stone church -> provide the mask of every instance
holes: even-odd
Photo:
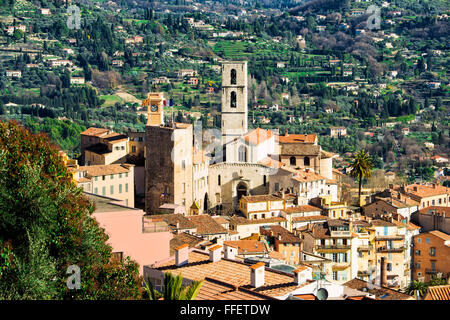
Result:
[[[248,130],[248,74],[246,60],[222,63],[222,104],[221,141],[222,145],[220,157],[216,154],[207,154],[201,145],[194,144],[193,128],[192,124],[171,123],[166,125],[161,115],[163,111],[162,94],[150,93],[148,99],[143,104],[147,105],[149,114],[146,129],[146,212],[155,215],[162,204],[169,203],[184,206],[187,214],[201,214],[212,210],[218,213],[231,213],[238,208],[240,198],[244,195],[261,195],[269,193],[271,176],[276,175],[280,167],[287,166],[297,170],[308,169],[321,175],[327,179],[331,179],[333,154],[323,151],[317,143],[317,135],[280,135],[277,130],[266,130],[259,128]]]

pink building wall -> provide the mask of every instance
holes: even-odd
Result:
[[[112,246],[114,252],[123,252],[124,259],[128,256],[139,264],[139,272],[143,276],[143,266],[155,263],[155,262],[169,258],[170,248],[170,241],[173,236],[170,231],[156,232],[143,232],[143,223],[142,219],[144,212],[140,210],[127,210],[125,207],[123,211],[99,212],[95,212],[93,215],[98,222],[100,227],[104,228],[109,237],[107,243]]]

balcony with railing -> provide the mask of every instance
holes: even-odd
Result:
[[[335,245],[331,244],[321,245],[323,244],[319,245],[316,245],[316,250],[350,250],[351,248],[351,246],[350,245],[336,244]]]
[[[332,269],[345,269],[349,267],[350,267],[350,262],[346,261],[348,262],[333,262],[332,267]]]
[[[377,248],[377,252],[402,252],[407,248],[404,246],[392,247],[382,246]]]
[[[398,235],[376,235],[375,240],[378,241],[387,241],[391,240],[395,241],[396,240],[404,240],[404,236]]]
[[[330,230],[330,233],[331,237],[349,237],[351,236],[351,232],[347,230],[343,231],[336,231]]]
[[[364,251],[369,251],[373,250],[373,245],[361,245],[357,247],[357,251],[363,252]]]

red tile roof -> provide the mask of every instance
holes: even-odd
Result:
[[[317,138],[316,134],[291,134],[285,135],[287,134],[283,135],[279,135],[279,142],[282,143],[315,143],[315,142]]]
[[[321,212],[322,210],[323,209],[310,205],[302,205],[300,206],[294,207],[290,207],[283,210],[283,212],[289,213],[308,212],[313,212],[317,211]]]
[[[266,130],[259,128],[257,128],[248,133],[243,137],[245,141],[246,141],[254,145],[257,145],[266,141],[274,136],[273,132],[270,130]]]
[[[111,131],[108,129],[91,127],[86,130],[82,132],[81,131],[81,135],[95,136],[99,137],[109,133]]]
[[[257,289],[250,286],[250,267],[242,262],[226,259],[222,259],[216,262],[209,261],[209,254],[195,249],[189,253],[188,263],[182,266],[176,267],[174,257],[167,261],[150,266],[152,268],[162,272],[170,271],[174,275],[182,275],[184,278],[192,280],[203,280],[208,277],[209,278],[227,283],[233,285],[238,285],[242,288],[257,293],[274,297],[285,295],[299,288],[307,285],[312,282],[308,281],[304,284],[298,285],[294,283],[294,277],[283,272],[266,268],[265,273],[265,284]]]
[[[205,214],[200,214],[202,215],[189,216],[188,218],[197,228],[197,234],[201,235],[214,234],[224,233],[228,233],[228,232],[223,226],[218,223],[209,215]]]
[[[238,248],[238,254],[250,254],[265,253],[266,251],[264,244],[260,241],[256,240],[239,240],[237,241],[224,241],[224,245],[232,246],[233,247]]]
[[[245,300],[243,301],[252,300],[273,300],[274,298],[260,293],[254,292],[250,290],[224,282],[213,279],[209,277],[205,278],[201,287],[197,295],[195,300]]]
[[[421,199],[424,198],[433,196],[446,194],[450,194],[450,188],[439,185],[429,185],[413,184],[405,187],[405,192],[416,196]]]

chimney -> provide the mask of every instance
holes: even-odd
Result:
[[[265,263],[263,262],[259,262],[254,265],[250,266],[251,278],[251,286],[255,288],[262,287],[265,283]]]
[[[285,132],[285,136],[289,136],[288,131],[286,128]]]
[[[381,261],[380,280],[380,286],[385,287],[387,286],[387,270],[386,266],[385,257],[381,257]]]
[[[175,248],[175,263],[177,267],[184,265],[188,263],[189,245],[185,243],[185,244],[178,246],[180,247]]]
[[[229,259],[234,260],[236,255],[237,255],[238,251],[237,247],[231,246],[233,245],[225,244],[224,245],[224,257],[225,259]]]
[[[281,241],[282,240],[282,236],[280,233],[278,236],[278,240]]]
[[[294,275],[294,283],[298,285],[302,284],[306,282],[306,278],[303,273],[301,272],[305,270],[303,269],[305,268],[301,267],[293,271]]]
[[[212,262],[216,262],[221,260],[221,251],[222,246],[218,245],[217,245],[210,248],[209,249],[209,253],[210,259],[208,259]]]

